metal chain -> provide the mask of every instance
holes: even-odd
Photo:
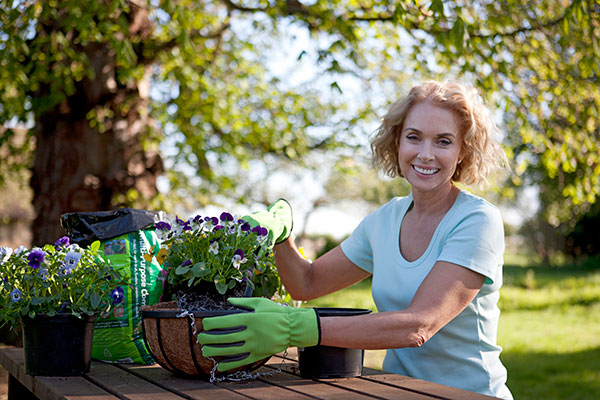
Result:
[[[277,369],[266,372],[259,372],[253,373],[246,371],[238,371],[218,377],[216,375],[218,363],[213,357],[206,357],[213,361],[213,366],[210,372],[210,383],[216,383],[224,381],[231,381],[236,382],[248,380],[254,380],[260,377],[272,376],[273,375],[282,372],[282,368],[285,362],[285,357],[288,355],[287,348],[282,357],[282,361]],[[191,321],[191,326],[193,330],[193,334],[197,335],[197,328],[195,322],[195,317],[193,313],[185,309],[175,316],[179,318],[189,317]]]
[[[260,377],[266,377],[274,375],[282,372],[282,369],[285,363],[285,357],[288,355],[287,348],[282,356],[282,360],[278,368],[274,370],[266,372],[259,372],[253,373],[246,371],[238,371],[218,377],[217,378],[216,374],[218,363],[213,357],[207,357],[213,361],[213,367],[210,373],[210,383],[216,383],[225,381],[229,381],[238,382],[248,380],[254,380]]]
[[[175,316],[178,318],[190,317],[191,322],[190,324],[193,329],[193,334],[195,335],[197,334],[197,330],[195,322],[195,317],[193,313],[187,310],[183,310],[183,311]]]

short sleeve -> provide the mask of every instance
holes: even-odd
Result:
[[[438,260],[454,263],[486,276],[485,284],[493,284],[498,270],[502,263],[504,251],[504,231],[502,219],[499,210],[487,202],[481,202],[463,214],[461,219],[447,236]]]
[[[367,230],[369,216],[366,216],[348,238],[345,239],[341,244],[341,248],[343,252],[349,260],[362,269],[372,274],[373,272],[373,251],[369,240],[369,236]]]

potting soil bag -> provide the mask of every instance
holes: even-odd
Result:
[[[153,228],[155,221],[164,220],[164,213],[132,209],[122,209],[114,211],[71,213],[61,215],[61,222],[72,242],[84,246],[95,240],[101,240],[101,250],[113,267],[129,280],[129,287],[124,287],[124,301],[114,306],[108,314],[99,315],[95,321],[92,354],[94,359],[118,363],[150,363],[154,361],[144,345],[140,307],[157,303],[162,294],[163,289],[162,282],[158,280],[161,269],[155,258],[145,257],[153,247],[158,248],[160,244]]]

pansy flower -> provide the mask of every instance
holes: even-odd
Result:
[[[61,248],[64,247],[68,247],[70,244],[70,240],[68,236],[64,236],[56,240],[54,244],[56,248],[57,247]]]
[[[28,255],[28,265],[31,267],[36,269],[39,268],[44,259],[47,254],[47,253],[42,250],[38,248],[34,248]]]
[[[45,281],[48,279],[49,270],[45,267],[41,266],[38,271],[39,274],[42,280]]]
[[[63,265],[59,270],[59,276],[61,277],[65,277],[71,274],[73,270],[69,265],[63,264]]]
[[[257,226],[252,229],[252,232],[256,233],[259,236],[266,236],[268,235],[268,231],[267,229],[260,226]]]
[[[0,247],[0,264],[1,264],[9,258],[13,252],[12,248],[8,247]]]
[[[124,290],[121,286],[117,286],[111,293],[110,296],[113,300],[113,304],[120,304],[124,299]]]
[[[17,302],[21,300],[22,293],[21,292],[18,288],[14,288],[11,292],[11,294],[10,294],[12,302]]]
[[[233,217],[230,213],[226,212],[222,212],[224,213],[221,213],[220,218],[221,221],[227,223],[231,222],[235,219]]]
[[[189,222],[190,221],[185,221],[177,217],[176,218],[176,222],[178,225],[178,230],[185,231],[193,230],[192,229]]]
[[[171,229],[171,225],[167,222],[161,221],[156,223],[155,228],[158,230],[166,231],[170,231]]]
[[[81,254],[76,252],[70,251],[66,254],[64,261],[66,266],[66,267],[70,269],[74,269],[77,265],[79,262],[81,258]]]
[[[80,246],[74,243],[72,244],[71,244],[67,247],[67,251],[69,252],[73,251],[74,252],[81,253],[82,250]]]
[[[18,255],[26,251],[27,249],[27,247],[21,245],[14,250],[14,254]]]
[[[219,252],[219,248],[218,243],[215,239],[215,241],[212,241],[209,246],[209,253],[215,254],[216,256]]]
[[[232,258],[232,262],[234,267],[239,270],[242,263],[243,263],[247,262],[247,258],[244,257],[244,253],[241,249],[237,249],[234,253],[234,255]]]

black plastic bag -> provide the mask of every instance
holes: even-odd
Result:
[[[104,240],[124,234],[146,228],[161,220],[165,219],[163,211],[151,211],[138,209],[124,208],[116,210],[92,212],[78,212],[62,214],[60,221],[61,225],[66,231],[72,242],[82,246],[86,246],[96,240]]]

